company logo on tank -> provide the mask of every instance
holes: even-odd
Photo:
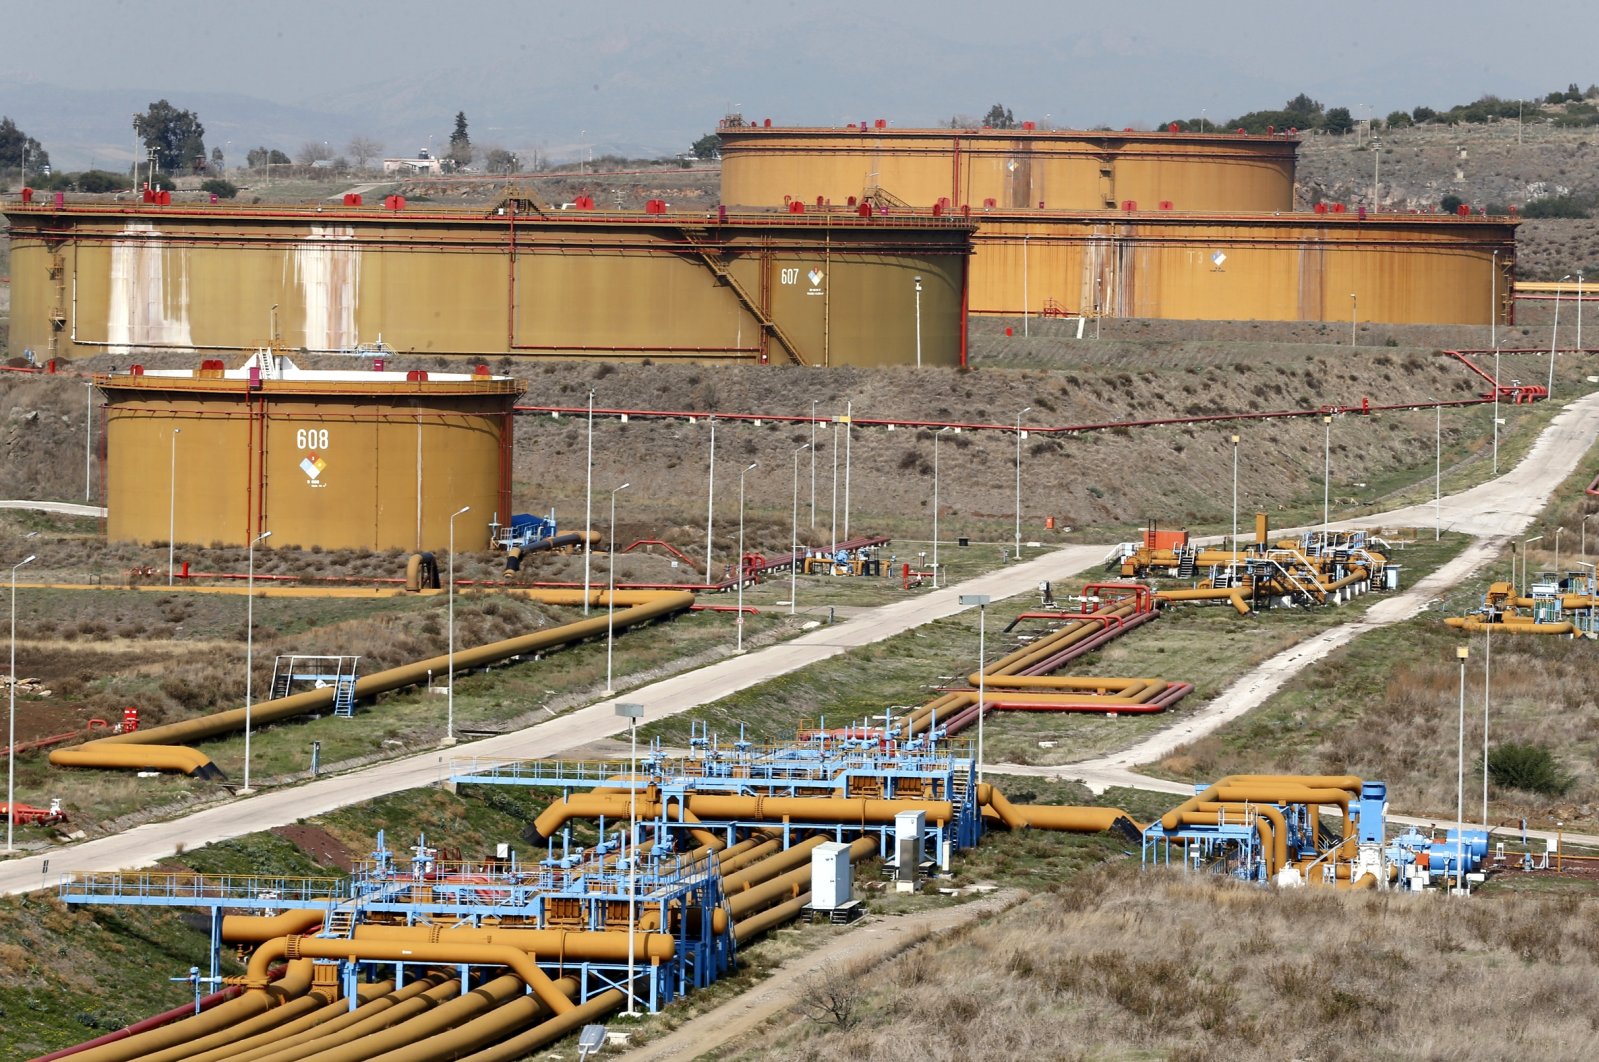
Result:
[[[306,454],[300,463],[300,468],[308,478],[308,485],[319,488],[327,485],[319,480],[321,472],[326,468],[328,464],[314,451]]]
[[[806,294],[811,296],[824,294],[821,285],[825,275],[820,269],[813,268],[806,275],[811,285]]]

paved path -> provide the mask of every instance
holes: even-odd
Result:
[[[783,964],[748,991],[688,1021],[669,1034],[628,1054],[632,1062],[688,1062],[750,1032],[793,1007],[800,999],[807,979],[832,964],[846,971],[859,963],[884,961],[904,953],[922,939],[939,936],[1008,907],[1022,898],[1020,891],[1007,889],[967,903],[903,916],[870,916],[843,934]]]
[[[104,507],[72,503],[24,500],[0,500],[0,509],[41,511],[67,515],[103,518],[108,514]]]
[[[47,887],[66,871],[111,870],[147,866],[179,851],[286,824],[385,795],[440,781],[450,773],[449,761],[471,759],[555,758],[624,730],[613,709],[617,699],[644,704],[649,720],[675,715],[759,683],[958,612],[960,594],[987,594],[998,600],[1033,590],[1041,580],[1056,580],[1102,561],[1108,546],[1068,546],[949,587],[886,605],[858,618],[812,630],[796,638],[616,695],[520,731],[484,740],[446,752],[434,750],[294,787],[266,791],[194,812],[179,819],[142,825],[126,832],[0,864],[0,892],[11,893]]]

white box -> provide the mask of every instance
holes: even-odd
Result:
[[[811,905],[814,910],[833,910],[843,906],[852,899],[852,869],[849,852],[850,846],[839,842],[824,842],[813,850],[811,865],[812,870]]]

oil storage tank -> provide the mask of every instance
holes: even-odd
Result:
[[[717,127],[723,161],[723,200],[730,204],[765,205],[820,196],[844,204],[849,196],[884,195],[923,208],[944,199],[950,206],[1100,211],[1132,201],[1152,210],[1163,202],[1184,211],[1291,211],[1298,137],[1283,135],[1231,135],[1172,132],[1045,130],[1028,121],[1009,129],[898,129],[881,122],[834,128],[781,127],[725,121]]]
[[[226,369],[220,360],[207,359],[198,370],[145,370],[139,365],[94,379],[105,398],[107,538],[242,546],[270,530],[269,546],[418,550],[441,549],[448,538],[450,514],[468,505],[474,515],[457,528],[459,545],[482,546],[472,530],[511,513],[510,464],[517,381],[480,370],[470,373],[302,370],[279,352],[261,351],[240,368]]]
[[[12,344],[52,357],[190,350],[249,353],[269,335],[310,353],[347,352],[378,340],[399,353],[556,358],[684,360],[813,365],[961,364],[964,358],[966,273],[973,223],[957,216],[863,216],[853,211],[814,212],[797,203],[763,211],[674,212],[656,200],[643,212],[600,212],[587,196],[577,210],[551,211],[528,199],[508,194],[496,206],[474,209],[409,206],[393,195],[386,204],[258,208],[200,204],[7,204],[12,248]]]

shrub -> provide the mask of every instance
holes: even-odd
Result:
[[[1505,743],[1494,748],[1488,756],[1488,772],[1494,784],[1502,788],[1510,788],[1548,795],[1559,796],[1569,791],[1575,779],[1561,771],[1551,750],[1546,746],[1528,743]]]
[[[220,199],[231,199],[236,197],[238,193],[238,187],[231,182],[220,178],[212,178],[203,182],[200,187],[203,192],[217,195]]]

